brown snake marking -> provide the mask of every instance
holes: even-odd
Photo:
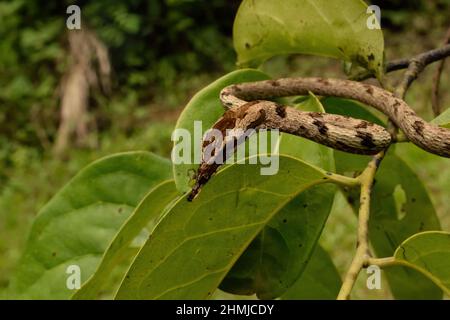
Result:
[[[386,129],[380,126],[366,121],[338,115],[323,113],[301,111],[291,107],[285,106],[266,100],[272,98],[300,95],[307,95],[309,91],[321,96],[331,96],[356,100],[373,107],[387,115],[392,122],[403,131],[405,135],[412,143],[429,152],[445,157],[450,157],[450,130],[429,123],[420,118],[403,100],[398,98],[392,93],[375,86],[349,80],[314,78],[284,78],[284,79],[260,81],[232,85],[223,89],[220,94],[221,102],[227,110],[222,118],[217,121],[213,128],[219,129],[223,133],[228,129],[278,129],[282,132],[288,133],[303,137],[338,150],[358,154],[375,154],[389,146],[392,140],[391,136]],[[205,184],[220,166],[203,160],[197,172],[196,183],[187,200],[192,200],[200,190],[201,186]],[[224,142],[218,147],[222,155],[229,155],[234,151],[236,144],[235,137],[231,143],[224,138]],[[213,141],[203,141],[203,147],[215,142]]]

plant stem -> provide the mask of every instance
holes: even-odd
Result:
[[[381,161],[385,155],[385,151],[382,151],[373,157],[373,158],[366,168],[357,179],[359,180],[361,185],[360,204],[358,218],[358,226],[357,247],[356,252],[349,269],[345,277],[338,296],[337,300],[344,300],[349,299],[352,289],[362,268],[367,265],[370,257],[368,239],[368,225],[370,213],[370,206],[371,192],[375,175]]]
[[[396,261],[394,257],[387,257],[385,258],[369,258],[367,261],[368,265],[376,265],[380,267],[381,268],[387,267],[395,265],[399,265],[398,261]]]
[[[409,87],[412,83],[424,69],[428,65],[436,61],[441,60],[450,55],[450,44],[449,44],[437,49],[420,54],[410,59],[407,70],[405,74],[402,82],[398,90],[397,95],[403,99]]]
[[[354,178],[338,174],[334,173],[327,172],[327,174],[328,178],[337,184],[342,185],[346,187],[355,187],[360,185],[360,181],[358,178]]]

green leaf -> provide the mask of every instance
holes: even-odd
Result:
[[[177,163],[173,160],[173,169],[175,182],[178,190],[185,193],[191,189],[190,182],[197,169],[199,163],[196,164],[193,160],[197,157],[200,159],[201,150],[200,150],[202,135],[222,116],[225,111],[219,99],[219,93],[225,87],[236,83],[249,82],[270,79],[267,75],[257,70],[247,69],[232,72],[218,79],[197,93],[189,102],[181,114],[177,122],[175,130],[186,129],[190,134],[190,148],[191,152],[188,158],[192,160],[187,163]],[[201,131],[199,135],[194,135],[195,121],[201,121],[200,125]]]
[[[320,185],[307,190],[299,195],[285,206],[279,212],[253,241],[247,249],[241,256],[221,284],[220,288],[229,293],[250,295],[255,294],[261,299],[272,299],[280,296],[294,283],[304,270],[321,233],[331,209],[336,188],[330,185]],[[288,155],[327,170],[334,170],[333,150],[303,138],[287,134],[282,134],[278,141],[281,154]],[[325,112],[318,98],[311,93],[295,108],[306,111]]]
[[[321,246],[317,246],[305,270],[301,276],[281,298],[284,300],[333,300],[337,298],[342,282],[339,274],[330,256]]]
[[[325,171],[311,166],[299,160],[285,156],[279,156],[279,173],[269,176],[260,175],[261,165],[247,164],[235,164],[222,169],[203,189],[197,198],[192,202],[188,202],[185,197],[179,200],[158,225],[151,237],[140,251],[123,282],[117,295],[117,299],[203,299],[211,296],[238,258],[256,236],[281,208],[303,191],[313,186],[330,180]]]
[[[161,183],[153,188],[144,198],[121,228],[105,252],[101,261],[95,272],[89,280],[73,295],[72,299],[87,300],[96,298],[103,287],[116,263],[117,259],[119,259],[129,247],[130,243],[136,238],[143,229],[151,223],[155,225],[158,218],[160,218],[165,209],[176,197],[178,193],[175,187],[173,180],[169,180]]]
[[[396,248],[406,239],[412,235],[425,230],[436,230],[440,229],[439,221],[433,205],[423,184],[414,171],[409,168],[407,164],[391,151],[382,162],[375,178],[375,184],[372,191],[371,210],[369,225],[369,234],[371,243],[378,257],[392,256]],[[439,289],[430,281],[422,275],[409,269],[401,268],[393,268],[385,272],[395,299],[439,299],[442,295]],[[349,156],[342,153],[336,153],[336,159],[337,167],[341,167],[338,163],[347,162],[346,167],[349,171]],[[357,192],[350,192],[348,196],[349,202],[357,207],[359,203]],[[363,169],[354,167],[355,172]]]
[[[401,264],[419,271],[430,279],[445,292],[447,296],[450,296],[450,232],[429,231],[416,234],[405,240],[397,249],[394,254],[395,261]]]
[[[335,0],[285,0],[281,2],[273,0],[244,0],[240,6],[235,19],[233,31],[234,46],[238,56],[238,64],[243,65],[258,65],[273,56],[283,54],[299,53],[326,56],[354,62],[370,70],[380,78],[383,72],[383,59],[384,43],[382,31],[378,29],[369,29],[366,24],[370,15],[366,13],[368,7],[362,0],[348,0],[344,2]]]
[[[431,122],[445,128],[450,128],[450,108],[444,111],[444,112],[434,119]]]
[[[61,191],[57,193],[39,213],[35,220],[22,258],[10,285],[9,296],[22,299],[67,299],[74,293],[66,287],[66,280],[70,275],[65,272],[70,265],[80,266],[82,283],[87,280],[97,267],[105,250],[121,226],[151,187],[170,177],[170,161],[146,152],[129,152],[115,155],[96,161],[78,173]]]

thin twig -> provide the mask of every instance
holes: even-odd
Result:
[[[439,90],[441,75],[443,71],[445,63],[445,58],[440,61],[440,62],[436,70],[433,78],[432,99],[432,107],[434,115],[437,116],[441,113],[441,110],[439,100]],[[449,28],[445,37],[444,45],[445,44],[450,44],[450,28]]]
[[[415,61],[419,61],[423,64],[423,68],[418,73],[422,71],[425,66],[432,63],[443,59],[450,56],[450,43],[440,48],[434,49],[420,54],[410,58],[397,59],[387,63],[385,72],[388,73],[399,70],[409,68],[411,64]],[[351,80],[360,81],[375,77],[372,72],[365,71],[350,78]]]
[[[368,228],[369,217],[370,215],[371,192],[376,172],[386,152],[387,151],[382,151],[373,157],[373,158],[366,168],[358,178],[361,184],[360,203],[358,218],[358,228],[357,247],[356,252],[349,269],[345,277],[338,296],[337,300],[344,300],[349,299],[352,289],[362,268],[367,265],[370,255],[369,251]]]
[[[410,59],[409,64],[407,70],[399,87],[398,86],[397,95],[403,99],[407,91],[412,83],[424,69],[429,64],[442,59],[450,55],[450,43],[440,48],[420,54]]]

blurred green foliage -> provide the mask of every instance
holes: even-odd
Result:
[[[379,5],[382,11],[382,26],[387,27],[392,30],[396,30],[400,31],[409,28],[413,28],[417,31],[423,33],[429,31],[429,27],[450,23],[450,0],[411,0],[407,1],[401,0],[390,0],[388,1],[370,1],[374,4]],[[433,15],[433,20],[428,19]]]
[[[204,1],[162,0],[133,0],[125,2],[105,1],[77,1],[81,9],[82,25],[93,30],[108,48],[114,72],[114,98],[119,99],[127,111],[127,107],[143,101],[147,102],[169,93],[168,98],[162,100],[165,106],[178,106],[182,102],[181,95],[172,91],[182,79],[189,78],[205,70],[222,72],[233,67],[234,56],[230,40],[233,15],[240,1],[214,0],[208,1],[206,6]],[[58,85],[68,64],[67,49],[66,9],[73,1],[50,2],[19,0],[0,2],[0,82],[0,103],[2,110],[0,117],[0,146],[2,150],[11,142],[33,146],[41,144],[35,126],[44,127],[46,138],[53,141],[58,121]],[[98,111],[98,120],[103,127],[109,127],[115,119],[114,112],[123,110],[111,110],[98,94],[93,96],[90,106]],[[0,161],[4,162],[6,154],[2,152]]]

